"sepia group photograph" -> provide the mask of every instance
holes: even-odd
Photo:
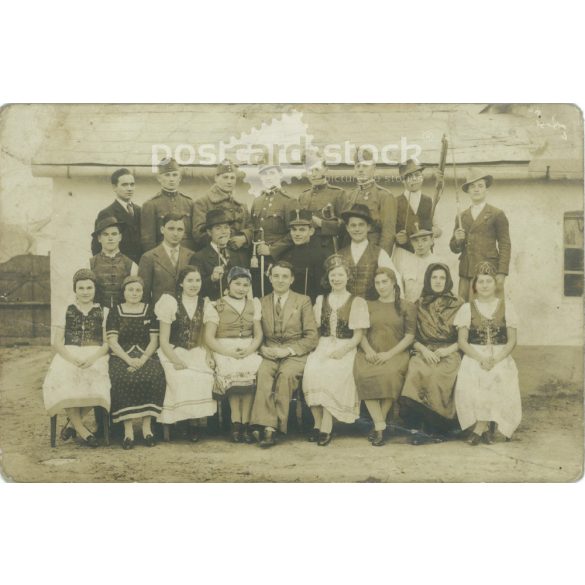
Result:
[[[574,104],[487,103],[371,104],[363,103],[143,104],[9,104],[0,109],[0,465],[5,482],[240,483],[575,482],[582,478],[584,457],[583,352],[584,235],[583,114]]]

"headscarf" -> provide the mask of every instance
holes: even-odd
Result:
[[[416,340],[424,344],[433,343],[454,343],[457,338],[457,333],[453,323],[454,317],[463,301],[452,293],[453,283],[448,266],[442,263],[433,263],[428,266],[425,273],[423,290],[418,303]],[[435,270],[443,270],[446,275],[445,288],[440,292],[434,292],[431,286],[431,276]]]

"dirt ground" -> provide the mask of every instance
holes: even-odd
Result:
[[[263,451],[256,446],[230,444],[224,437],[208,437],[196,444],[177,441],[159,444],[151,450],[139,444],[131,451],[124,451],[116,440],[108,447],[89,449],[70,441],[64,443],[58,439],[57,448],[51,449],[49,442],[49,419],[43,408],[41,384],[53,354],[49,347],[0,348],[0,431],[1,467],[6,481],[33,482],[491,482],[557,482],[576,481],[583,473],[583,353],[579,348],[557,347],[518,347],[513,354],[519,368],[524,411],[522,424],[510,443],[501,439],[492,446],[484,445],[473,448],[458,440],[432,445],[416,446],[408,445],[406,436],[399,434],[391,436],[384,447],[373,449],[359,430],[344,427],[327,448],[320,448],[295,434],[273,449]],[[60,417],[58,429],[62,426],[64,417]]]

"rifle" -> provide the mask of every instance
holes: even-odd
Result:
[[[434,216],[435,210],[438,203],[442,194],[444,187],[444,172],[445,168],[448,149],[448,141],[444,133],[441,140],[441,149],[438,168],[440,172],[440,176],[438,176],[436,180],[435,193],[433,199],[431,214],[431,220]]]

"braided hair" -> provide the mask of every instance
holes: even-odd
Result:
[[[378,267],[375,272],[374,278],[379,275],[383,274],[387,276],[394,283],[393,287],[394,291],[394,306],[398,314],[402,316],[401,298],[401,291],[397,278],[396,273],[392,269],[385,267]]]

